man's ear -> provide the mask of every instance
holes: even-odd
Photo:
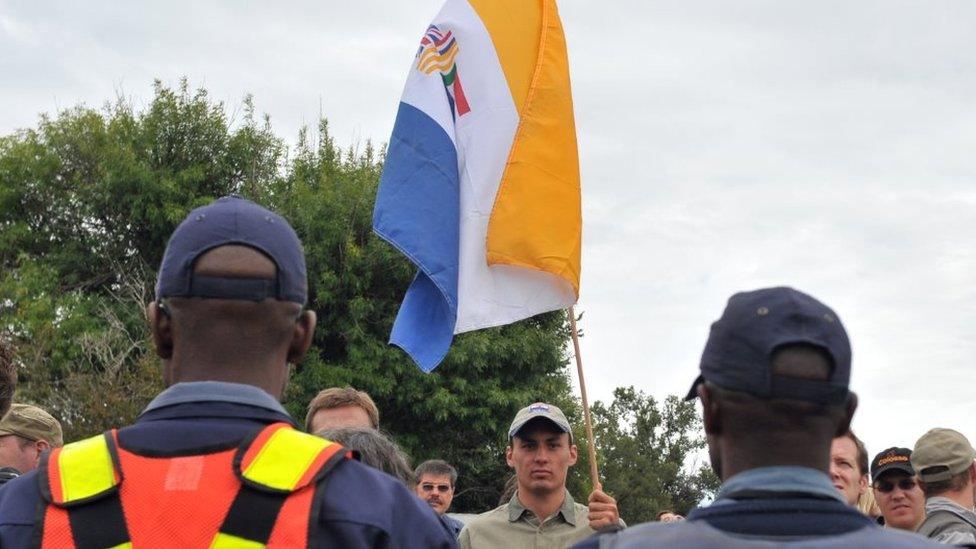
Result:
[[[165,360],[171,358],[173,353],[172,326],[172,321],[170,315],[165,312],[157,301],[152,301],[147,306],[146,312],[153,341],[156,355]]]
[[[721,426],[719,419],[719,404],[705,384],[702,383],[698,385],[697,392],[703,407],[703,414],[702,416],[704,429],[707,435],[716,435],[720,434]]]
[[[843,435],[849,431],[851,422],[854,414],[857,408],[858,400],[856,393],[850,390],[848,400],[834,436],[835,438]]]
[[[303,312],[296,321],[293,333],[293,337],[288,349],[287,362],[293,364],[299,363],[304,357],[312,343],[313,338],[317,321],[317,317],[314,311],[309,310]]]
[[[512,468],[515,466],[512,453],[512,446],[508,445],[505,452],[506,462],[509,467]]]
[[[574,444],[570,444],[569,451],[570,449],[570,460],[569,465],[572,466],[576,464],[578,459],[578,447]]]
[[[45,451],[50,449],[50,445],[47,441],[43,440],[34,441],[34,445],[37,452],[35,459],[35,466],[39,465],[40,461],[41,454]]]

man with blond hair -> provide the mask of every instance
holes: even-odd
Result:
[[[353,428],[366,428],[379,429],[379,411],[371,397],[366,393],[347,386],[343,388],[333,387],[321,391],[310,401],[305,421],[306,430],[310,433],[315,433],[324,429]]]

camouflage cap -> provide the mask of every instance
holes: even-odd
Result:
[[[32,441],[43,440],[47,442],[53,447],[59,447],[63,445],[63,437],[61,425],[56,419],[45,411],[35,406],[14,403],[9,411],[0,421],[0,435],[16,435]]]

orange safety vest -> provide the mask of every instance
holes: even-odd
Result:
[[[119,447],[116,430],[55,449],[43,459],[38,471],[42,496],[47,503],[38,539],[42,548],[106,549],[111,548],[206,547],[213,549],[280,547],[307,547],[318,513],[312,506],[316,487],[335,466],[352,455],[339,444],[297,431],[285,423],[274,423],[251,435],[237,448],[190,456],[143,456]]]

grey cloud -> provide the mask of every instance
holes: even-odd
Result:
[[[688,390],[709,327],[733,291],[786,283],[815,294],[836,308],[850,331],[855,350],[853,383],[863,402],[854,424],[873,450],[911,443],[935,424],[964,429],[976,406],[969,396],[976,321],[976,256],[971,235],[976,234],[976,170],[972,159],[976,133],[976,65],[975,4],[963,0],[782,2],[769,0],[664,2],[561,0],[560,9],[570,49],[584,193],[584,265],[581,310],[585,310],[583,349],[591,395],[607,399],[615,386],[634,384],[659,396]],[[439,8],[440,1],[396,2],[370,0],[351,3],[302,1],[285,3],[171,2],[6,3],[0,17],[0,70],[8,77],[1,92],[0,131],[33,125],[37,114],[83,102],[97,106],[120,91],[138,104],[148,102],[155,76],[171,84],[184,74],[233,108],[250,91],[282,136],[293,139],[302,123],[315,124],[320,103],[339,142],[388,139],[406,72],[420,33]]]

